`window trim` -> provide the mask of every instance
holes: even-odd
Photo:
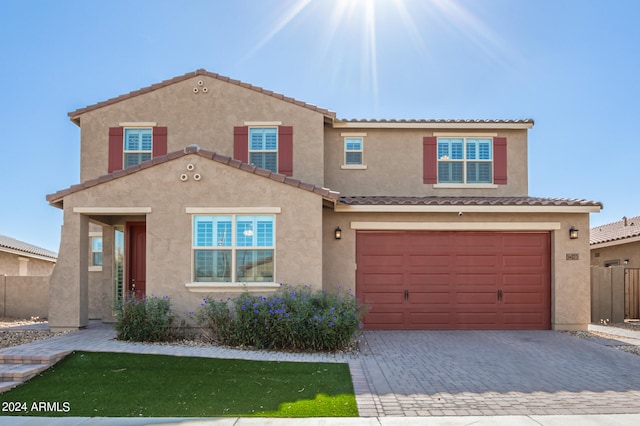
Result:
[[[436,182],[432,188],[465,189],[496,189],[498,186],[495,182],[495,138],[493,133],[455,134],[453,133],[442,133],[438,132],[433,135],[436,139]],[[486,139],[490,140],[491,148],[491,160],[471,160],[467,159],[467,139]],[[442,139],[462,139],[463,143],[462,150],[463,158],[458,160],[441,160],[438,154],[440,141]],[[468,162],[482,162],[491,164],[491,182],[468,182],[467,169]],[[440,182],[440,169],[439,165],[441,161],[462,163],[462,170],[463,182]]]
[[[89,264],[88,271],[93,272],[102,271],[104,265],[96,265],[94,262],[94,253],[99,253],[97,252],[103,253],[103,250],[98,251],[94,251],[93,241],[98,238],[103,239],[103,234],[100,232],[89,232]],[[102,242],[101,245],[102,248]]]
[[[365,170],[368,168],[364,160],[364,140],[368,133],[357,132],[359,133],[351,132],[346,133],[341,133],[340,135],[343,140],[342,150],[343,148],[342,164],[340,168],[344,170]],[[361,160],[360,164],[347,164],[347,152],[359,152],[361,155]],[[347,150],[347,139],[360,139],[360,150]]]
[[[191,281],[185,284],[186,288],[192,292],[227,291],[243,290],[248,288],[254,290],[266,290],[279,288],[280,284],[276,281],[277,235],[276,227],[277,219],[276,214],[281,212],[281,208],[277,207],[255,208],[215,208],[187,207],[185,212],[190,215],[191,251],[190,269],[191,273]],[[195,251],[204,248],[195,245],[194,225],[196,216],[232,216],[232,240],[231,245],[223,248],[230,251],[232,263],[231,270],[231,281],[227,282],[209,281],[195,281]],[[236,270],[236,259],[237,251],[246,249],[273,250],[273,281],[258,281],[254,282],[244,281],[237,281]],[[245,216],[271,216],[273,220],[273,245],[266,247],[253,247],[237,246],[236,240],[237,224],[237,218]]]

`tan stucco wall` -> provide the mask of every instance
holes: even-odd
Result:
[[[619,261],[619,265],[628,267],[629,268],[640,268],[640,242],[633,242],[629,243],[619,244],[606,247],[597,247],[591,249],[591,266],[605,266],[605,263],[615,261]],[[628,259],[628,262],[624,262]]]
[[[293,176],[303,181],[321,185],[324,181],[323,146],[324,114],[252,90],[205,76],[198,76],[193,78],[83,114],[81,118],[81,182],[107,174],[108,148],[108,129],[125,122],[154,122],[168,128],[168,152],[179,151],[192,144],[228,156],[233,156],[233,136],[234,126],[242,126],[246,122],[268,122],[281,121],[283,126],[293,126]],[[193,93],[193,87],[201,88],[198,94]],[[207,87],[208,93],[202,93],[202,87]],[[203,86],[196,85],[202,79]]]
[[[75,248],[79,240],[87,241],[87,230],[81,231],[77,212],[73,213],[74,207],[150,207],[153,213],[138,217],[116,216],[94,216],[91,220],[100,220],[110,225],[124,224],[128,220],[146,220],[147,295],[170,296],[176,312],[183,314],[197,310],[204,296],[226,297],[242,290],[202,293],[191,292],[184,286],[192,280],[192,215],[186,213],[186,207],[281,207],[281,213],[275,214],[276,222],[276,281],[293,284],[306,284],[319,290],[322,286],[322,198],[317,194],[215,162],[196,155],[189,155],[70,195],[64,199],[65,223],[60,252],[64,253],[52,281],[52,287],[71,290],[83,287],[74,274],[86,269],[88,250]],[[108,299],[112,291],[112,275],[107,254],[109,243],[106,238],[103,242],[103,277],[102,292]],[[75,324],[77,312],[72,310],[67,314],[59,308],[60,317],[51,318],[57,324]],[[185,173],[192,175],[197,172],[203,177],[199,182],[191,179],[185,182],[180,181],[180,174]],[[187,172],[187,164],[196,165],[193,172]],[[82,239],[77,232],[84,232]],[[103,238],[110,233],[104,231]]]
[[[356,231],[351,228],[351,222],[447,222],[457,226],[463,226],[465,222],[486,223],[486,230],[491,230],[491,222],[523,223],[538,222],[559,224],[561,229],[551,231],[551,268],[552,328],[559,330],[572,329],[585,331],[590,321],[590,284],[588,236],[583,234],[576,240],[570,240],[568,236],[569,229],[572,225],[579,229],[589,229],[589,213],[578,214],[574,213],[553,214],[547,213],[511,213],[507,214],[491,213],[465,213],[460,217],[457,212],[442,213],[336,213],[325,208],[324,257],[325,263],[324,270],[325,290],[335,290],[340,285],[344,288],[352,288],[355,294],[355,241]],[[342,230],[342,240],[334,240],[333,231],[338,225]],[[578,260],[567,260],[567,254],[578,254]]]
[[[28,319],[34,317],[44,319],[48,318],[49,296],[49,276],[10,276],[0,275],[0,316],[11,318]]]
[[[466,130],[461,132],[444,129],[327,129],[325,135],[325,185],[343,195],[390,195],[413,196],[523,196],[528,195],[527,130],[497,130],[493,132],[499,136],[507,138],[507,157],[508,177],[506,185],[499,185],[495,188],[475,188],[469,187],[464,189],[436,188],[431,184],[423,184],[423,137],[433,135],[438,132],[472,136],[474,132]],[[344,138],[341,133],[366,133],[363,144],[363,160],[367,167],[366,170],[340,169],[344,162]],[[488,130],[478,130],[477,135],[487,134]]]
[[[0,275],[5,274],[5,275],[16,276],[20,276],[20,259],[25,259],[27,266],[26,276],[49,276],[53,270],[55,264],[56,263],[40,259],[0,251]]]

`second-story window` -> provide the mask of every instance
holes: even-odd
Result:
[[[125,168],[137,165],[152,158],[153,148],[153,134],[151,128],[126,128],[124,131],[124,168]]]
[[[278,173],[278,132],[277,128],[249,128],[249,163],[261,168],[269,170],[275,173]]]
[[[437,143],[438,175],[438,183],[466,183],[470,184],[479,183],[493,183],[493,142],[492,138],[466,138],[462,137],[450,138],[444,138],[440,137]]]
[[[345,137],[345,153],[344,164],[348,166],[349,165],[363,165],[363,137]]]

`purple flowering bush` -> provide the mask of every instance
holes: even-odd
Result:
[[[167,296],[160,298],[154,296],[148,297],[137,297],[134,295],[127,295],[123,301],[119,301],[115,308],[117,319],[115,324],[116,338],[119,340],[145,342],[153,342],[166,341],[170,337],[175,316],[172,312],[169,298]]]
[[[213,338],[223,344],[231,346],[247,346],[263,349],[271,349],[309,351],[332,351],[343,349],[349,345],[360,326],[365,309],[350,291],[344,292],[341,288],[335,293],[313,290],[307,286],[296,287],[282,286],[276,293],[267,297],[255,295],[248,292],[242,293],[238,298],[217,301],[206,297],[197,316],[198,323]]]

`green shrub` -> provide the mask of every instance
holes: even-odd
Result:
[[[174,317],[171,309],[169,297],[157,298],[159,297],[145,297],[139,298],[134,295],[127,295],[124,301],[121,301],[116,307],[117,320],[115,326],[117,334],[117,339],[127,341],[150,342],[167,341],[171,333]]]
[[[234,300],[216,301],[210,298],[205,299],[197,316],[198,324],[223,344],[234,346],[240,345],[266,349],[332,351],[345,348],[349,345],[359,327],[365,310],[350,292],[344,293],[341,288],[335,293],[312,291],[308,286],[294,287],[283,286],[274,294],[268,297],[254,295],[246,292]]]

